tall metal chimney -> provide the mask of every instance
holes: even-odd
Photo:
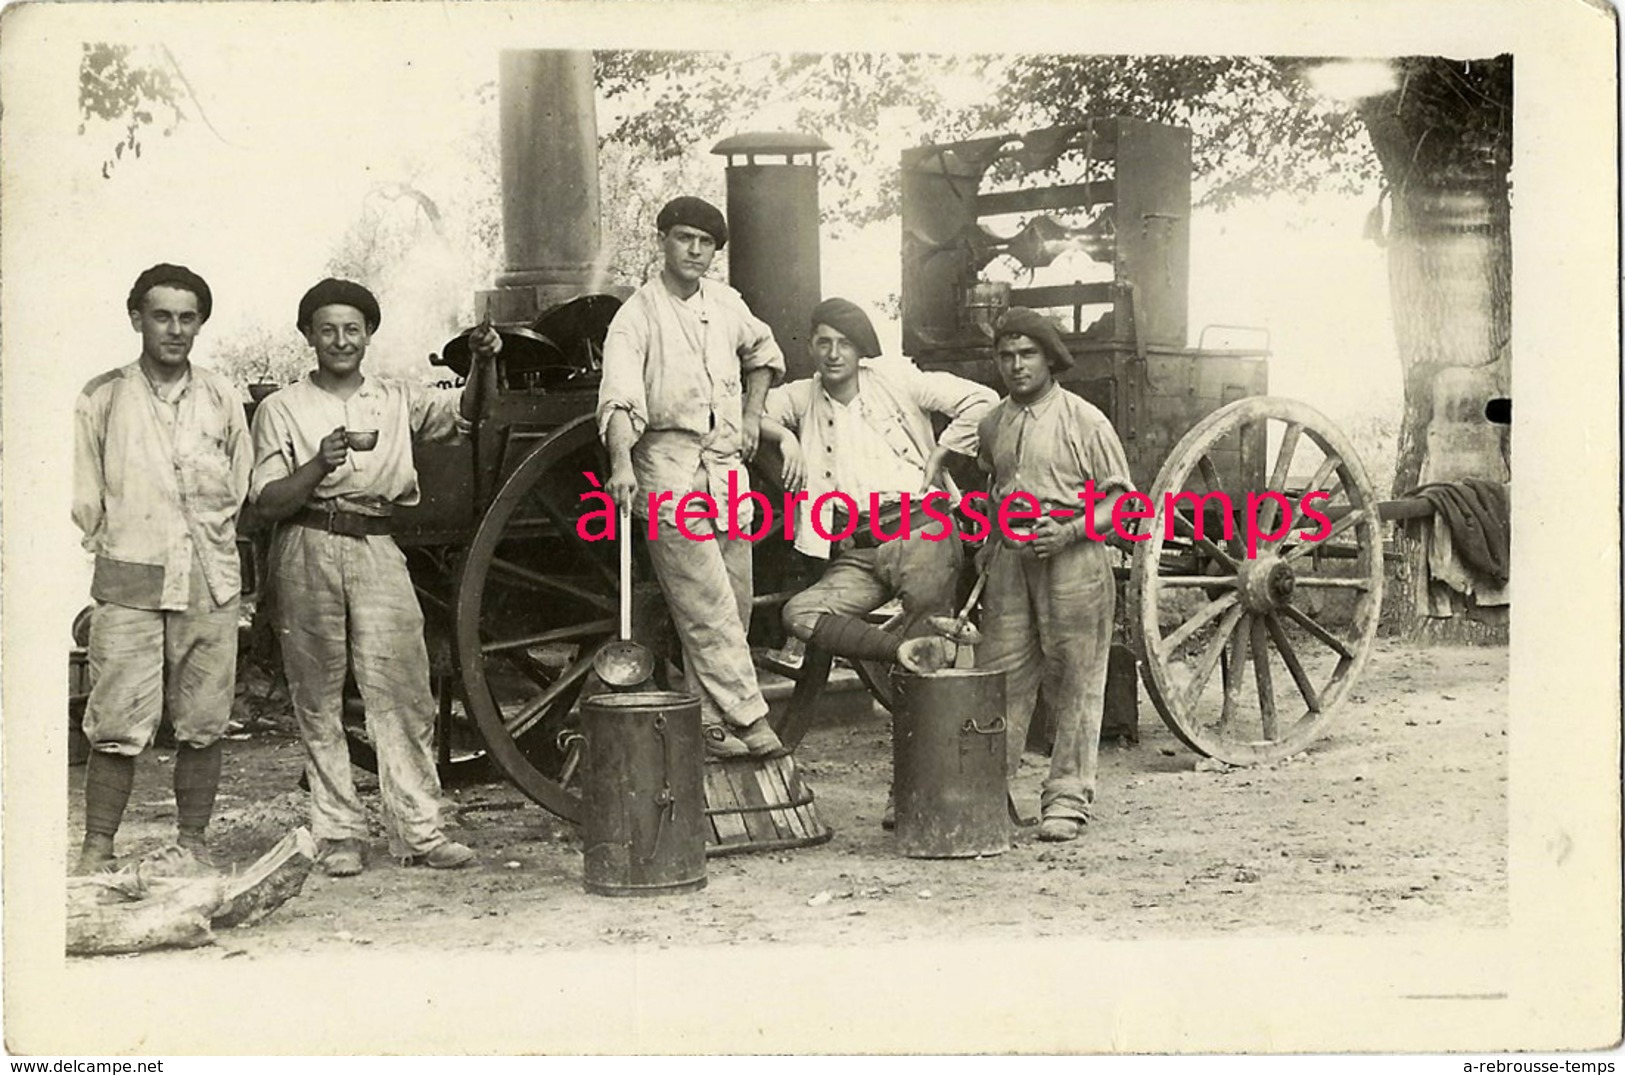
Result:
[[[753,312],[769,325],[786,357],[790,379],[809,376],[813,369],[808,351],[809,315],[821,296],[817,170],[817,153],[831,149],[822,139],[801,133],[761,132],[734,135],[716,144],[711,152],[726,157],[729,275],[731,285],[740,292]]]
[[[593,56],[589,50],[503,50],[500,56],[499,81],[502,217],[506,270],[496,280],[496,289],[477,294],[476,314],[504,324],[529,323],[550,306],[582,295],[589,287],[600,248],[600,214]]]

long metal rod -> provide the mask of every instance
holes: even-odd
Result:
[[[619,575],[618,586],[619,592],[620,638],[624,641],[629,641],[632,635],[631,538],[631,517],[628,510],[623,509],[620,514],[618,533]]]

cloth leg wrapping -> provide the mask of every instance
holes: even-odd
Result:
[[[111,837],[117,833],[134,784],[135,756],[98,751],[90,754],[85,781],[85,833]]]
[[[856,617],[826,612],[816,623],[810,641],[815,645],[833,654],[859,660],[893,661],[903,640],[901,636],[884,631]]]
[[[178,744],[173,777],[173,784],[177,807],[178,827],[181,832],[202,833],[211,819],[216,798],[222,766],[223,744],[218,740],[208,746],[200,748],[183,743]]]

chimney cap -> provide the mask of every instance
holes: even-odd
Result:
[[[716,155],[773,154],[793,155],[828,151],[832,148],[820,137],[798,132],[768,131],[736,134],[723,139],[714,146],[711,152]]]

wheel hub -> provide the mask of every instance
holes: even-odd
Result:
[[[1295,575],[1291,566],[1271,552],[1253,560],[1245,561],[1240,567],[1238,587],[1243,605],[1251,612],[1262,613],[1273,611],[1289,603],[1295,587]]]

